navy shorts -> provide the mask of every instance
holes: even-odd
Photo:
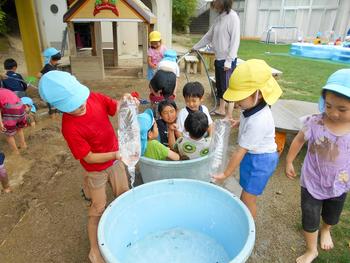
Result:
[[[329,225],[336,225],[339,221],[340,215],[343,209],[344,204],[346,199],[346,193],[345,193],[338,197],[322,200],[315,199],[308,191],[305,187],[301,187],[301,198],[302,220],[302,226],[304,231],[311,233],[317,231],[319,228],[320,222],[320,218],[322,215],[322,220]]]
[[[236,57],[236,59],[232,61],[230,70],[224,71],[224,66],[225,60],[215,60],[215,71],[216,87],[217,95],[216,93],[217,98],[222,99],[223,95],[227,88],[229,84],[229,80],[231,75],[236,67],[237,59]]]
[[[273,174],[277,166],[279,158],[277,152],[270,153],[256,154],[246,153],[243,159],[240,164],[240,184],[244,191],[251,194],[256,195],[261,195],[266,186],[269,179]]]

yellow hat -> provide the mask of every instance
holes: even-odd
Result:
[[[274,104],[281,95],[282,91],[280,87],[277,82],[272,75],[272,71],[269,65],[263,60],[251,59],[237,66],[230,78],[228,89],[226,91],[223,96],[224,99],[228,101],[239,101],[244,99],[248,97],[258,90],[260,90],[264,99],[266,103],[270,105]]]
[[[152,42],[156,42],[161,40],[161,33],[158,31],[152,31],[149,35],[149,41]]]

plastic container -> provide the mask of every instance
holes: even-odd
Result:
[[[236,263],[245,262],[249,257],[255,244],[255,226],[251,214],[242,202],[236,196],[224,189],[212,184],[194,180],[182,179],[173,179],[154,182],[137,187],[123,194],[109,205],[101,218],[98,228],[98,237],[100,250],[107,263],[126,263],[133,262],[142,263],[146,262],[159,263],[167,262],[178,263],[211,263],[215,262],[226,263]],[[221,260],[216,257],[227,257]],[[191,233],[195,233],[192,240]]]
[[[153,181],[165,179],[181,178],[194,179],[209,182],[210,180],[210,173],[209,169],[211,154],[200,158],[190,160],[180,161],[161,161],[148,158],[144,157],[141,157],[139,162],[141,175],[144,183],[147,183]]]

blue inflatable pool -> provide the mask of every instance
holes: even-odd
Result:
[[[318,59],[326,59],[350,64],[350,48],[345,48],[341,46],[327,45],[316,45],[308,43],[292,43],[291,46],[290,50],[290,54],[292,55],[311,58]]]
[[[253,219],[249,211],[241,201],[236,196],[224,189],[215,185],[197,180],[181,179],[169,179],[156,181],[139,186],[123,194],[110,204],[101,218],[98,228],[98,241],[101,253],[107,263],[191,263],[238,263],[245,262],[249,257],[255,244],[255,227]]]

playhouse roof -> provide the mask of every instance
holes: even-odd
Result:
[[[156,18],[149,8],[143,4],[140,0],[117,0],[113,1],[109,0],[108,3],[101,3],[104,1],[88,0],[76,0],[70,7],[68,11],[64,14],[63,18],[64,22],[78,22],[101,21],[126,21],[145,22],[149,24],[153,24],[156,22]]]

